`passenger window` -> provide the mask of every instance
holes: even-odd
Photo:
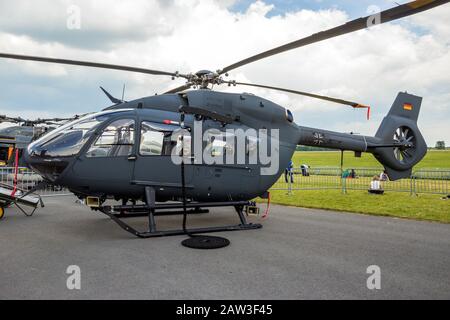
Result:
[[[166,149],[171,149],[171,143],[170,138],[172,131],[177,127],[168,125],[161,124],[145,121],[141,122],[141,135],[140,142],[139,153],[144,156],[153,156],[170,155]]]
[[[121,119],[111,123],[104,130],[91,147],[87,153],[87,157],[114,157],[127,156],[131,155],[134,143],[135,129],[135,122],[131,119]]]
[[[152,131],[147,131],[143,129],[141,129],[141,133],[140,154],[143,155],[147,156],[152,155],[161,155],[162,153],[162,149],[164,138],[164,133],[160,132]]]
[[[211,156],[214,157],[220,157],[224,155],[225,151],[226,144],[224,141],[216,139],[210,144],[211,152]]]
[[[171,124],[160,123],[147,121],[143,121],[141,124],[141,133],[139,149],[139,154],[145,156],[171,156],[173,149],[176,153],[179,148],[179,138],[180,126]],[[185,155],[187,151],[185,148]]]
[[[179,129],[175,131],[174,131],[171,138],[172,142],[172,150],[169,151],[172,152],[176,155],[181,156],[187,157],[191,156],[192,149],[191,146],[191,135],[184,129]],[[175,148],[174,152],[173,148]]]
[[[233,156],[235,151],[235,138],[234,134],[226,132],[213,132],[209,134],[208,140],[209,142],[206,147],[211,157],[221,157],[228,153],[229,156]]]

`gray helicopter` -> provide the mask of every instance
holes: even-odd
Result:
[[[99,210],[109,216],[125,230],[142,238],[171,235],[261,228],[260,224],[247,223],[245,212],[255,210],[252,199],[259,197],[267,198],[269,188],[278,180],[299,144],[354,151],[357,157],[363,152],[372,153],[385,168],[391,180],[409,177],[413,166],[425,156],[428,148],[416,124],[423,98],[400,91],[374,137],[297,126],[289,110],[263,98],[250,94],[225,93],[211,90],[212,85],[246,86],[259,87],[297,94],[360,108],[368,107],[356,102],[271,86],[225,80],[229,72],[237,68],[276,54],[367,28],[371,17],[365,17],[258,54],[214,72],[206,70],[187,74],[99,63],[1,53],[0,57],[7,58],[120,70],[186,79],[186,84],[162,94],[126,102],[115,98],[108,94],[114,105],[98,113],[86,116],[57,128],[29,145],[23,158],[31,168],[51,183],[66,186],[95,210]],[[204,212],[207,207],[234,206],[239,216],[241,224],[221,227],[186,229],[186,213]],[[445,4],[448,0],[424,1],[418,0],[380,12],[380,23],[388,22]],[[156,228],[155,215],[184,214],[183,229],[161,231]],[[150,227],[145,231],[137,231],[121,219],[147,215]],[[269,163],[260,160],[266,154],[279,165],[269,168]],[[106,205],[108,199],[122,200],[122,205]],[[240,136],[237,132],[245,132],[241,149],[237,147]]]

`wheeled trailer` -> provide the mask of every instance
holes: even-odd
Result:
[[[16,187],[16,188],[6,184],[0,183],[0,220],[4,217],[5,213],[5,209],[13,205],[17,207],[24,215],[28,216],[32,216],[38,207],[39,205],[44,208],[44,203],[39,195],[32,192],[23,190]],[[32,212],[28,212],[22,207],[26,207],[24,206],[32,208]]]

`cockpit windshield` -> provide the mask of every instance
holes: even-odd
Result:
[[[91,136],[98,126],[100,124],[111,117],[119,113],[131,110],[129,109],[122,110],[108,111],[89,115],[64,125],[49,133],[29,145],[28,151],[31,156],[52,157],[63,157],[76,155]]]

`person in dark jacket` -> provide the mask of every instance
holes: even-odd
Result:
[[[287,168],[286,167],[284,175],[285,177],[285,182],[287,183],[289,182],[288,177],[289,175],[290,179],[290,182],[293,183],[294,183],[293,167],[293,163],[291,159],[290,161]]]

